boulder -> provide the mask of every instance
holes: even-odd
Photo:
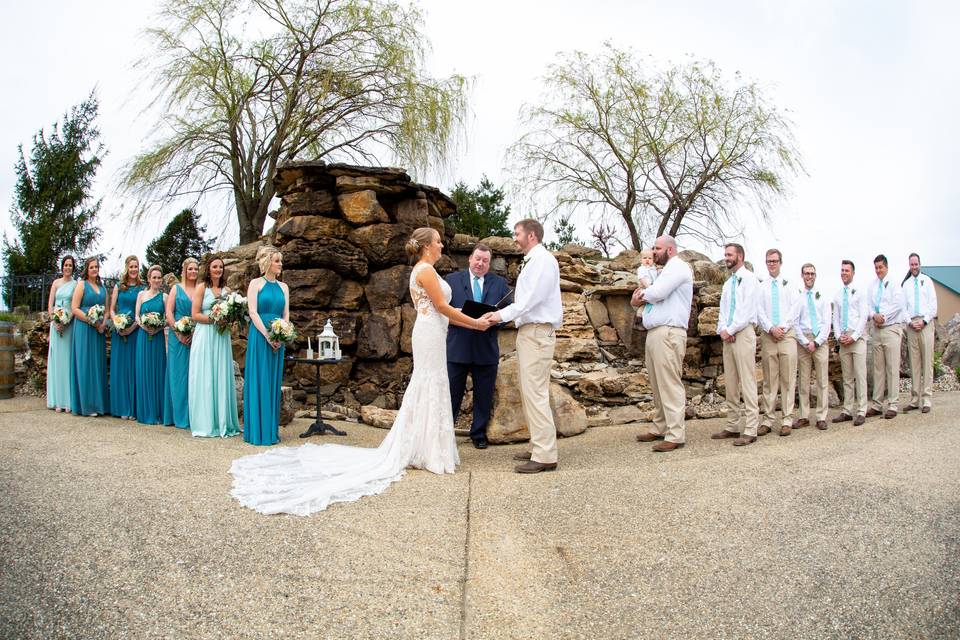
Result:
[[[287,194],[283,196],[283,206],[278,216],[278,222],[285,217],[293,217],[310,215],[333,216],[338,215],[337,204],[332,193],[326,190],[318,191],[302,191]]]
[[[609,316],[606,305],[598,296],[592,296],[585,301],[585,310],[593,327],[598,330],[602,327],[609,324]]]
[[[608,314],[610,319],[610,323],[616,330],[621,340],[624,344],[629,345],[631,340],[632,328],[633,323],[636,312],[630,304],[630,295],[610,295],[605,298]]]
[[[495,255],[506,256],[519,256],[523,255],[519,247],[513,239],[505,237],[492,236],[481,239],[481,242],[489,246]]]
[[[722,292],[722,285],[708,285],[699,290],[699,304],[704,307],[719,306]]]
[[[446,231],[445,225],[441,217],[430,215],[432,216],[428,216],[427,225],[428,226],[434,229],[443,237]]]
[[[712,260],[706,255],[691,249],[686,249],[678,252],[678,256],[683,260],[689,264],[699,261],[712,262]]]
[[[623,251],[608,263],[607,267],[612,271],[622,271],[635,273],[641,263],[639,251],[628,249]]]
[[[344,218],[354,225],[363,225],[389,222],[390,218],[377,199],[376,191],[371,190],[358,191],[338,194],[337,200]]]
[[[325,322],[329,319],[338,338],[341,346],[349,346],[355,344],[357,336],[357,327],[361,314],[357,312],[334,310],[311,310],[291,309],[290,319],[300,334],[304,337],[308,335],[314,336],[322,332]]]
[[[412,304],[405,304],[400,308],[401,316],[401,321],[402,325],[399,346],[402,352],[412,354],[412,332],[416,319],[417,313]]]
[[[557,337],[554,358],[558,362],[564,362],[580,360],[589,361],[594,361],[598,359],[599,351],[599,346],[594,338],[571,338]]]
[[[282,386],[281,391],[279,425],[288,425],[295,417],[297,410],[297,406],[293,396],[293,389],[289,386]],[[242,404],[241,400],[238,404]]]
[[[326,308],[340,288],[341,278],[332,270],[321,268],[315,269],[304,269],[288,270],[283,272],[283,281],[289,286],[291,307],[316,309],[321,308]]]
[[[360,407],[359,415],[363,423],[377,428],[390,430],[396,418],[397,410],[384,409],[373,405],[364,405]]]
[[[334,238],[320,238],[314,241],[309,241],[299,238],[288,242],[281,247],[284,258],[284,264],[286,268],[293,268],[326,267],[347,278],[364,279],[368,273],[368,264],[364,252],[349,242]]]
[[[640,410],[636,405],[630,404],[621,406],[611,407],[607,412],[607,425],[618,425],[644,421],[646,417],[646,412]]]
[[[406,263],[407,258],[405,247],[411,231],[407,226],[391,224],[371,224],[357,229],[350,233],[349,241],[361,250],[363,254],[369,262],[381,265],[390,265]]]
[[[365,359],[389,360],[396,357],[398,353],[401,327],[400,308],[382,309],[373,311],[364,318],[362,327],[357,339],[357,357]]]
[[[719,319],[719,313],[720,311],[718,307],[707,307],[702,309],[697,318],[697,330],[700,336],[711,336],[716,335],[716,331]]]
[[[345,239],[353,229],[350,225],[340,219],[316,215],[308,215],[288,218],[285,222],[277,224],[276,231],[278,242],[285,242],[297,238],[312,241],[327,237]]]
[[[559,250],[574,258],[594,259],[598,259],[602,257],[602,252],[595,248],[589,247],[576,243],[568,243]]]
[[[597,337],[599,341],[609,343],[619,343],[619,337],[615,328],[609,325],[605,325],[597,329]]]
[[[330,301],[329,306],[335,309],[344,309],[355,310],[359,308],[365,292],[363,285],[351,280],[341,280],[340,286]]]
[[[510,356],[499,364],[493,414],[487,429],[487,438],[492,443],[498,444],[525,441],[529,439],[529,433],[523,413],[520,393],[517,360],[516,356]],[[550,382],[550,403],[555,424],[559,435],[568,436],[579,434],[587,429],[586,411],[565,387],[559,384]]]
[[[370,310],[394,309],[410,299],[409,292],[409,284],[412,267],[405,265],[398,265],[372,273],[369,281],[365,288],[365,296]]]
[[[408,225],[413,228],[428,226],[429,208],[425,195],[423,198],[404,200],[397,203],[394,215],[394,219],[399,223]]]
[[[729,273],[725,266],[708,261],[702,261],[688,262],[693,270],[693,277],[695,281],[701,281],[708,284],[721,285],[728,279]]]
[[[408,357],[401,357],[394,361],[361,361],[357,363],[353,373],[353,380],[356,385],[369,384],[380,390],[387,391],[398,391],[406,388],[413,367],[412,358]]]

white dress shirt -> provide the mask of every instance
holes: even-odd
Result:
[[[818,331],[814,336],[814,344],[818,347],[827,342],[830,332],[831,309],[830,300],[815,288],[810,290],[817,322]],[[808,289],[803,289],[799,294],[799,311],[796,324],[796,339],[801,345],[805,346],[810,342],[805,335],[813,333],[813,324],[808,301]]]
[[[782,277],[775,279],[768,277],[759,281],[760,298],[758,306],[758,323],[763,331],[768,333],[774,328],[773,321],[774,312],[773,307],[773,290],[775,282],[778,290],[779,322],[776,326],[782,329],[788,330],[795,327],[799,311],[797,307],[798,299],[798,289],[793,283]]]
[[[676,255],[670,258],[652,285],[644,290],[643,295],[646,302],[653,306],[644,310],[643,316],[643,325],[649,329],[664,325],[687,329],[689,322],[693,292],[693,279],[692,270],[688,264]]]
[[[920,315],[928,325],[938,315],[937,298],[933,282],[927,275],[921,272],[916,278],[911,275],[902,285],[902,290],[905,306],[905,315],[904,322]],[[915,305],[919,296],[919,308]]]
[[[646,278],[651,284],[656,281],[658,276],[658,272],[655,266],[645,266],[641,265],[637,270],[637,274],[638,280],[642,278]]]
[[[866,297],[869,315],[879,313],[883,315],[885,319],[884,326],[900,323],[904,321],[903,315],[905,313],[902,288],[891,282],[892,277],[888,274],[887,278],[882,281],[878,278],[869,284]],[[880,303],[877,307],[877,298],[878,286],[883,288],[880,298]]]
[[[758,282],[756,276],[743,265],[723,284],[717,332],[719,335],[725,329],[728,334],[735,335],[750,325],[756,323],[757,317],[757,300],[759,296]],[[734,278],[736,281],[736,286],[734,312],[732,323],[729,315]]]
[[[528,252],[516,283],[514,303],[500,310],[501,322],[515,321],[517,327],[532,323],[550,323],[556,330],[562,326],[563,312],[559,282],[560,278],[558,261],[542,244],[538,244]]]
[[[867,320],[869,316],[866,300],[867,293],[861,288],[857,288],[852,285],[842,287],[837,293],[833,301],[833,329],[835,337],[839,340],[845,329],[850,332],[851,338],[855,341],[864,336]],[[843,295],[845,288],[848,292],[848,323],[845,328],[842,321]]]

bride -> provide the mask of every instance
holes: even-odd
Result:
[[[363,496],[377,494],[402,476],[408,467],[424,469],[438,474],[454,472],[459,460],[454,434],[446,358],[446,338],[448,323],[485,331],[491,324],[469,317],[449,305],[452,290],[433,268],[443,249],[439,233],[431,227],[415,229],[406,245],[406,252],[418,260],[411,273],[409,287],[413,303],[418,312],[412,333],[413,371],[394,424],[380,446],[374,449],[330,444],[277,449],[235,460],[230,470],[234,477],[232,495],[244,506],[265,514],[285,513],[307,515],[325,509],[330,503],[355,501]]]

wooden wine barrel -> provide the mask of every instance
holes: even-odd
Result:
[[[14,358],[17,349],[14,343],[14,324],[9,322],[0,322],[0,399],[12,398],[14,393],[15,381]]]

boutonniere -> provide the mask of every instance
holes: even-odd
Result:
[[[821,296],[821,294],[818,290],[814,296],[816,300],[819,300]]]
[[[851,290],[851,294],[854,295],[855,295],[857,291],[855,288]]]
[[[785,288],[789,282],[785,279],[782,280],[782,284]]]
[[[885,289],[888,288],[889,282],[890,281],[888,281],[884,283],[884,287]]]
[[[924,286],[925,282],[926,281],[920,280],[920,285],[921,287]]]
[[[738,285],[742,284],[742,277],[737,277],[737,283]]]

